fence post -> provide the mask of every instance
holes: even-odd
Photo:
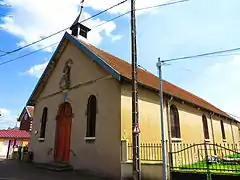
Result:
[[[207,145],[205,140],[204,144],[205,154],[206,159],[207,173],[207,180],[211,180],[211,175],[209,165],[208,154],[208,150]]]
[[[128,140],[121,140],[121,161],[124,162],[128,161]]]
[[[170,171],[173,166],[173,159],[172,155],[173,157],[172,152],[169,152],[169,163],[170,169],[169,167]]]

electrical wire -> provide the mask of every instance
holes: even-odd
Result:
[[[230,114],[228,115],[235,117],[233,118],[238,118],[236,119],[240,121],[240,117],[231,113],[227,112],[227,114]]]
[[[163,4],[162,4],[151,6],[141,8],[137,8],[136,11],[144,10],[149,9],[157,8],[162,6],[166,6],[176,4],[188,1],[190,0],[181,0],[179,1],[171,2]]]
[[[237,48],[236,48],[224,50],[217,51],[211,52],[200,54],[190,56],[186,56],[177,58],[162,60],[161,62],[169,62],[183,60],[202,57],[208,56],[211,57],[214,57],[210,55],[215,55],[225,53],[236,51],[239,51],[240,49],[240,47],[239,47]],[[227,56],[229,55],[224,55]]]
[[[52,44],[39,49],[31,52],[18,57],[8,60],[4,62],[0,63],[0,66],[4,65],[11,62],[18,60],[22,58],[36,53],[43,50],[53,46],[59,43],[60,42],[56,42]]]
[[[1,14],[0,12],[0,16],[11,18],[13,18],[13,16],[11,15]]]
[[[92,29],[103,25],[107,23],[115,20],[125,15],[130,13],[132,11],[128,11],[124,13],[115,17],[104,22],[93,27]]]
[[[0,52],[5,53],[7,53],[5,51],[1,50],[0,51]]]
[[[4,54],[0,55],[0,57],[4,57],[5,56],[16,52],[26,48],[40,42],[49,38],[69,29],[69,27],[65,28],[52,34],[41,39],[26,45],[17,49],[11,51]],[[89,20],[106,12],[126,2],[127,2],[127,0],[123,0],[125,1],[122,1],[104,10],[99,12],[99,13],[94,14],[94,15],[89,17],[85,19],[80,22],[81,23],[85,22]]]
[[[181,1],[177,1],[168,3],[162,4],[151,6],[146,7],[142,8],[136,8],[135,11],[141,11],[143,10],[156,8],[166,6],[180,3],[185,2],[190,0],[179,0]],[[115,20],[121,17],[130,13],[132,11],[130,10],[126,12],[117,16],[102,23],[92,28],[95,28],[99,26],[101,26],[107,23]]]
[[[42,48],[35,51],[33,51],[24,55],[18,57],[4,62],[2,63],[0,63],[0,67],[1,66],[8,63],[18,60],[22,58],[33,54],[43,50],[47,48],[51,47],[57,44],[58,43],[53,43],[55,44],[52,44],[48,46]],[[132,11],[128,11],[120,15],[106,21],[105,22],[98,25],[92,28],[93,29],[103,25],[109,22],[119,18],[131,12]],[[153,8],[164,6],[170,5],[186,1],[189,1],[187,0],[181,0],[183,1],[178,1],[170,3],[163,4],[159,5],[153,6],[152,7]],[[136,9],[136,11],[140,11],[145,9],[143,8],[139,8],[141,9]],[[145,70],[147,70],[142,67],[143,66],[137,65],[140,67],[144,69]],[[149,7],[145,7],[148,9],[151,7]],[[81,14],[81,9],[80,12]]]

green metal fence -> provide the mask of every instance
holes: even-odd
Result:
[[[208,178],[211,179],[211,174],[226,174],[240,175],[240,148],[239,144],[219,144],[204,143],[200,144],[172,144],[172,152],[169,153],[169,159],[170,163],[171,171],[188,172],[193,172],[206,173]]]

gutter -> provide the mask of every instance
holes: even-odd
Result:
[[[235,146],[235,141],[234,134],[233,130],[232,121],[230,123],[232,136],[233,143]],[[235,147],[234,145],[234,148],[236,151]]]
[[[179,99],[177,100],[183,101],[189,104],[190,105],[195,106],[197,109],[198,107],[208,112],[216,114],[210,110],[205,108],[205,107],[200,106],[189,101],[181,98],[172,94],[168,93],[164,91],[163,90],[163,94],[174,98],[175,99]],[[159,91],[159,90],[152,87],[146,85],[142,83],[138,82],[138,85],[148,89],[156,92],[157,94]],[[217,113],[215,113],[221,117],[226,118],[229,120],[231,120],[237,122],[238,122],[237,120],[231,117],[225,116],[221,114]],[[131,82],[131,79],[130,79],[126,77],[121,75],[121,79],[127,82]]]

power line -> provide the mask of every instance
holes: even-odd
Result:
[[[180,3],[185,2],[190,0],[179,0],[181,1],[177,1],[168,3],[162,4],[151,6],[146,7],[142,8],[136,8],[135,11],[140,11],[148,9],[152,9],[154,8],[166,6]],[[117,16],[102,23],[94,27],[94,28],[100,26],[101,26],[107,23],[115,20],[121,17],[130,13],[132,11],[128,11],[124,13]]]
[[[16,52],[26,48],[40,42],[49,38],[69,29],[69,27],[65,28],[52,34],[41,39],[31,43],[19,48],[6,53],[2,55],[0,55],[0,57],[4,57],[5,56]],[[122,1],[104,10],[99,12],[99,13],[94,14],[94,15],[87,18],[81,21],[80,23],[82,23],[93,18],[102,14],[122,4],[126,2],[127,2],[127,0],[123,0],[125,1]]]
[[[28,56],[43,50],[50,47],[54,46],[54,45],[58,43],[54,43],[52,44],[32,52],[25,54],[16,58],[6,61],[2,63],[0,63],[0,66],[4,65],[11,62],[15,61]],[[110,19],[103,23],[99,24],[96,26],[91,29],[93,29],[103,25],[109,22],[119,18],[131,12],[132,11],[128,11],[124,13],[111,19]],[[152,6],[153,9],[154,8],[164,6],[170,5],[183,2],[189,0],[181,0],[183,1],[178,1],[170,3],[163,4],[159,5]],[[137,9],[134,11],[140,11],[145,9],[143,8],[139,8],[141,9]],[[147,71],[145,68],[140,65],[137,65],[140,67]],[[1,50],[0,51],[1,52],[8,53]],[[147,9],[152,8],[150,7],[146,7]]]
[[[120,15],[106,21],[102,23],[97,25],[98,26],[94,26],[94,28],[101,26],[107,23],[117,19],[125,15],[130,13],[132,11],[128,11]]]
[[[226,113],[237,118],[240,120],[240,116],[235,115],[231,113],[228,112]]]
[[[138,11],[143,10],[155,8],[163,6],[166,6],[176,4],[188,1],[190,0],[181,0],[179,1],[171,2],[163,4],[162,4],[151,6],[140,8],[135,9]]]
[[[3,16],[11,18],[14,16],[10,15],[2,14],[0,12],[0,16]]]
[[[7,53],[5,51],[1,50],[0,51],[0,52],[5,53]]]
[[[183,60],[187,59],[196,58],[207,56],[214,55],[224,53],[236,51],[239,51],[240,49],[240,47],[236,48],[230,49],[225,50],[217,51],[206,53],[196,55],[188,56],[187,56],[176,58],[171,59],[163,60],[160,62],[165,62],[176,61]]]
[[[6,52],[5,54],[0,55],[0,57],[7,56],[5,55],[11,54],[26,48],[42,41],[58,34],[68,29],[70,27],[63,29],[57,32],[43,38],[39,40],[22,47],[14,50],[10,52]],[[81,23],[91,19],[95,17],[100,15],[101,14],[106,12],[111,9],[116,7],[128,1],[129,0],[124,0],[119,3],[112,6],[88,18],[87,18],[80,22]],[[161,4],[153,6],[146,7],[144,8],[139,8],[135,10],[138,11],[154,8],[155,8],[163,6],[171,5],[187,1],[190,1],[188,0],[180,0],[182,1],[170,2],[172,3]],[[132,11],[128,11],[107,21],[96,26],[95,27],[101,26],[102,25],[119,18],[131,12]]]
[[[18,57],[4,62],[0,63],[0,66],[4,65],[11,62],[18,60],[22,58],[33,54],[48,48],[53,46],[57,44],[58,43],[60,42],[56,42],[52,44],[39,49],[31,52]]]

